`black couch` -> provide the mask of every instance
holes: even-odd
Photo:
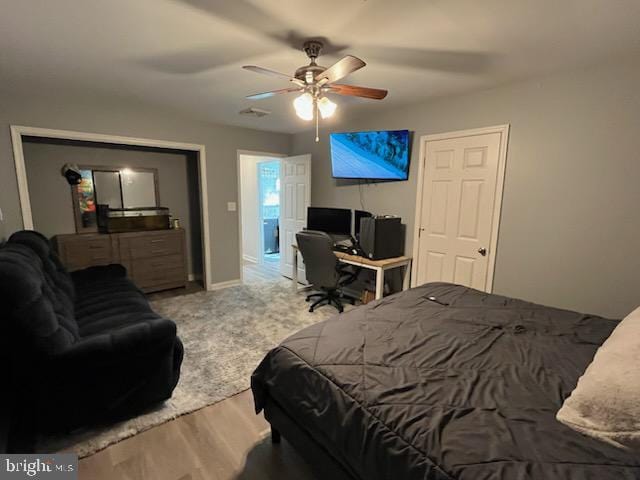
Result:
[[[5,389],[3,417],[9,418],[9,450],[28,450],[36,433],[67,432],[79,427],[115,421],[136,415],[153,405],[170,398],[178,381],[184,348],[176,334],[176,323],[159,316],[151,310],[145,297],[126,276],[126,269],[119,264],[68,273],[55,255],[48,240],[37,232],[23,231],[13,234],[0,250],[0,348]]]

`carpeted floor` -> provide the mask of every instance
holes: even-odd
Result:
[[[217,291],[198,293],[152,301],[153,310],[177,323],[179,335],[184,344],[185,352],[180,381],[171,399],[158,408],[128,421],[98,429],[87,430],[62,437],[40,439],[38,450],[45,452],[65,450],[76,452],[80,457],[87,456],[123,439],[177,417],[215,403],[248,388],[251,374],[266,352],[288,336],[306,326],[335,315],[337,310],[325,306],[310,314],[303,294],[293,294],[290,281],[279,281],[233,287]]]

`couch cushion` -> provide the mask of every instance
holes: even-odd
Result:
[[[45,273],[67,298],[69,305],[72,306],[75,298],[75,293],[72,280],[69,273],[62,264],[57,255],[52,248],[48,239],[40,233],[35,231],[24,230],[15,233],[10,236],[8,243],[15,243],[24,245],[32,249],[42,260]]]
[[[22,244],[10,243],[0,248],[0,299],[2,306],[3,329],[7,328],[9,332],[8,338],[14,340],[13,333],[20,335],[20,348],[26,355],[33,351],[51,354],[60,352],[67,348],[79,338],[78,326],[73,317],[73,305],[69,306],[68,296],[61,294],[62,288],[55,284],[46,273],[41,258],[32,248]]]
[[[78,332],[77,324],[74,319],[74,310],[75,290],[69,274],[60,261],[47,238],[39,232],[26,230],[14,233],[10,237],[7,244],[16,244],[23,245],[31,249],[41,260],[41,268],[46,285],[46,289],[57,311],[62,313],[59,319],[65,329],[69,329],[77,338]]]
[[[78,298],[75,305],[76,319],[78,323],[81,337],[85,337],[125,326],[160,318],[162,318],[152,311],[144,294],[126,277],[114,277],[106,276],[103,278],[77,284]]]

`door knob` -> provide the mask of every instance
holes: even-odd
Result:
[[[482,247],[478,249],[478,253],[483,256],[486,256],[487,252],[486,248]]]

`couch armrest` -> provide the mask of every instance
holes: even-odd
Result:
[[[157,351],[173,344],[176,338],[176,324],[169,320],[160,318],[153,319],[119,328],[110,332],[102,333],[86,337],[81,339],[59,355],[56,360],[66,363],[85,366],[88,362],[94,365],[109,364],[123,361],[128,357],[144,356],[148,352]]]
[[[125,277],[127,276],[127,270],[123,265],[117,264],[108,264],[110,265],[88,267],[88,268],[71,272],[71,276],[74,283],[80,283],[97,281],[107,279],[111,279]]]

